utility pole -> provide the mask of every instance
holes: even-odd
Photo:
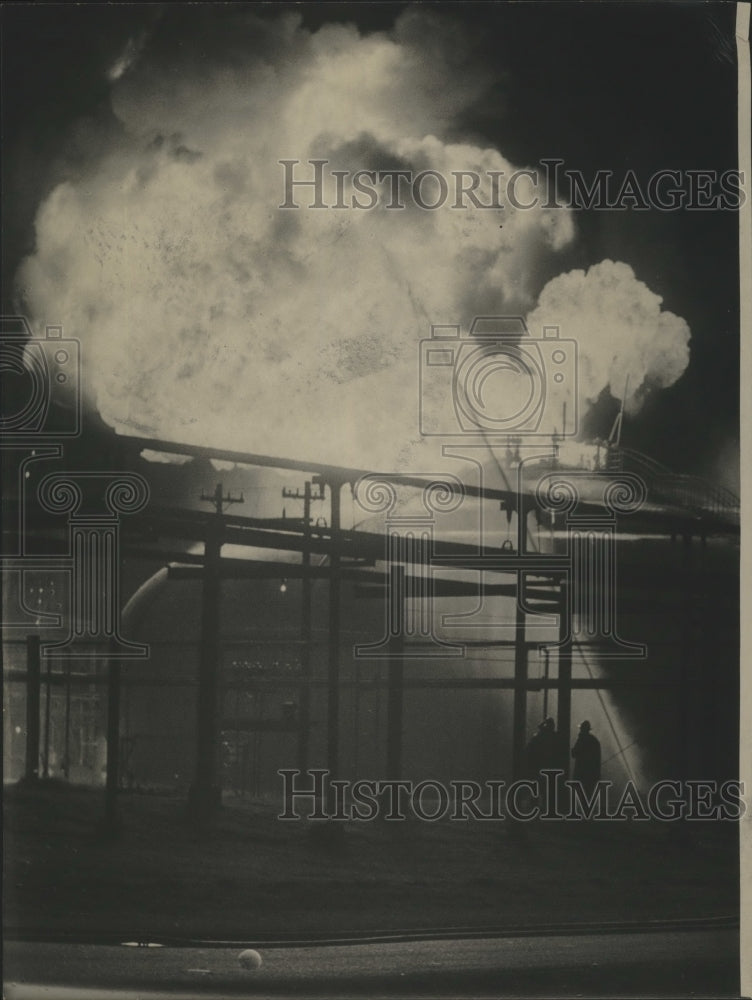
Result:
[[[196,750],[194,781],[189,793],[189,815],[200,823],[208,821],[221,803],[221,786],[218,774],[217,719],[218,680],[221,658],[220,635],[220,561],[224,532],[224,508],[231,504],[244,502],[244,497],[224,496],[221,482],[212,495],[202,494],[200,500],[214,504],[214,516],[208,519],[205,542],[201,618],[201,633],[198,672]]]
[[[303,499],[303,527],[304,537],[302,551],[302,563],[303,569],[301,603],[301,676],[298,724],[298,769],[306,772],[309,766],[311,679],[312,600],[312,582],[309,571],[311,563],[310,541],[311,517],[311,502],[324,500],[323,480],[317,476],[311,481],[305,481],[303,493],[296,489],[282,488],[282,497],[286,499]],[[312,491],[312,485],[316,485],[318,489],[315,495]]]

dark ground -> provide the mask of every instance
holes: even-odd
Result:
[[[509,835],[508,822],[468,822],[348,823],[341,843],[332,845],[311,832],[316,823],[277,820],[278,806],[263,803],[225,805],[211,834],[201,834],[185,820],[185,803],[177,798],[138,794],[121,794],[122,833],[113,841],[101,837],[104,792],[52,783],[34,788],[10,787],[5,792],[5,928],[10,932],[107,936],[235,939],[261,935],[265,939],[332,935],[416,928],[512,927],[598,922],[730,917],[738,915],[738,827],[731,823],[696,823],[682,838],[658,822],[526,824],[522,842]]]
[[[241,968],[238,948],[133,948],[116,946],[7,942],[5,950],[6,997],[10,1000],[222,1000],[237,996],[263,998],[421,998],[530,998],[637,997],[717,998],[739,996],[739,957],[734,931],[696,931],[517,937],[350,945],[346,947],[308,947],[260,948],[262,966],[252,970]]]

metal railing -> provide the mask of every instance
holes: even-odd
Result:
[[[696,476],[675,473],[657,461],[633,449],[610,447],[605,466],[608,472],[629,471],[641,476],[647,488],[649,501],[663,505],[694,511],[699,517],[710,516],[738,525],[740,513],[740,500],[734,493],[724,487]]]

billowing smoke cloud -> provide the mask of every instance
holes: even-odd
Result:
[[[110,71],[112,107],[121,129],[98,137],[71,177],[53,190],[38,212],[36,253],[25,261],[17,278],[23,307],[39,326],[53,321],[81,340],[89,394],[105,420],[120,432],[285,456],[383,468],[431,463],[418,434],[418,343],[433,323],[467,323],[475,313],[525,313],[532,307],[540,262],[573,240],[572,216],[564,210],[422,210],[409,201],[405,210],[279,209],[284,193],[282,159],[295,159],[308,177],[310,158],[328,159],[325,201],[336,202],[332,170],[378,169],[514,171],[499,151],[459,141],[462,113],[482,96],[489,82],[449,20],[410,8],[389,32],[361,36],[353,26],[327,25],[312,34],[294,14],[264,21],[228,7],[226,14],[177,40],[158,27],[152,38],[131,43]],[[660,370],[663,385],[679,375],[679,364],[662,356],[687,329],[624,266],[606,262],[586,276],[566,275],[549,283],[531,317],[531,331],[547,316],[593,354],[586,384],[591,397],[618,372],[633,372],[633,397]],[[639,374],[631,358],[650,355]],[[616,350],[624,363],[602,357]],[[666,335],[650,348],[655,330]]]
[[[689,363],[690,329],[683,319],[661,308],[662,299],[636,278],[633,269],[624,263],[605,260],[586,271],[576,270],[555,277],[542,289],[537,306],[527,317],[531,331],[547,325],[556,325],[578,344],[578,385],[580,412],[597,399],[606,386],[616,399],[622,399],[626,390],[625,411],[636,414],[649,390],[671,386],[682,374]]]

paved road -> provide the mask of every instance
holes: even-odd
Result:
[[[239,949],[215,948],[155,948],[15,942],[5,944],[5,996],[10,1000],[144,1000],[246,996],[273,998],[345,996],[382,997],[528,997],[651,996],[712,997],[738,996],[738,931],[718,930],[429,941],[334,946],[257,948],[264,959],[261,969],[246,972],[238,962]]]

